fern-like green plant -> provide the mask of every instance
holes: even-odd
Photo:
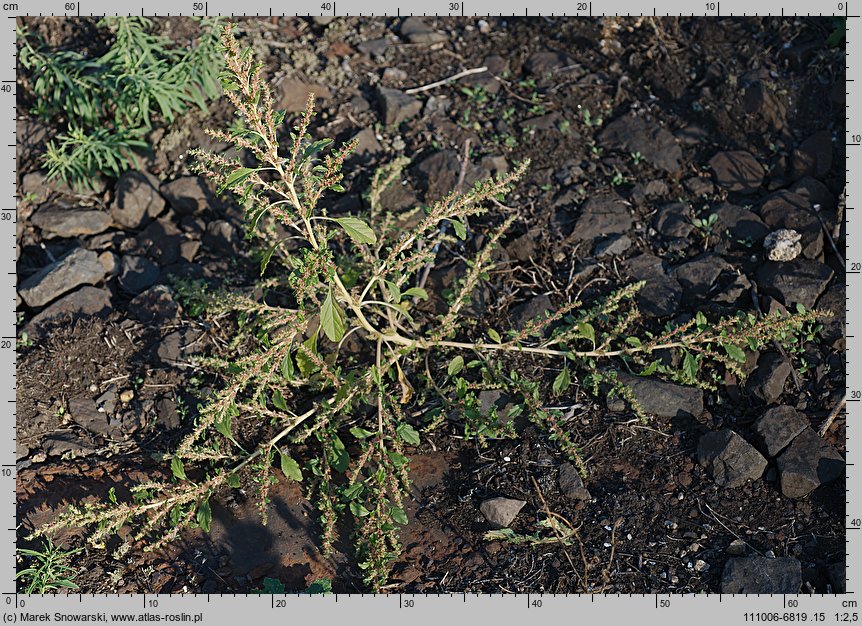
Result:
[[[194,105],[206,111],[206,102],[219,94],[218,72],[221,64],[218,19],[208,18],[202,21],[202,33],[195,47],[188,50],[178,48],[168,38],[151,33],[155,24],[147,17],[106,17],[99,22],[100,27],[109,29],[115,38],[103,55],[91,59],[72,51],[48,51],[24,28],[18,28],[19,64],[30,75],[34,114],[57,122],[63,130],[49,142],[43,160],[48,169],[48,178],[60,178],[79,189],[93,188],[95,178],[100,174],[115,176],[138,164],[134,151],[146,149],[145,135],[152,127],[156,116],[168,124]]]
[[[236,147],[244,158],[193,150],[196,171],[211,178],[221,192],[232,192],[245,204],[249,233],[258,237],[265,300],[240,291],[204,288],[199,282],[180,285],[181,296],[210,314],[239,313],[247,342],[233,346],[230,354],[200,361],[224,372],[225,384],[209,398],[197,421],[169,458],[174,481],[155,481],[135,487],[132,501],[74,506],[35,534],[46,534],[62,526],[91,526],[97,545],[128,522],[137,527],[132,537],[154,550],[185,528],[210,525],[209,499],[218,492],[242,485],[253,488],[265,524],[271,486],[278,479],[304,482],[320,513],[322,551],[332,551],[339,517],[351,517],[357,557],[366,585],[377,591],[385,586],[391,562],[401,553],[397,529],[408,521],[404,506],[410,482],[410,449],[420,444],[422,435],[449,419],[461,424],[466,436],[480,442],[517,435],[510,422],[519,413],[541,427],[551,441],[588,476],[581,443],[559,412],[545,407],[546,384],[506,369],[500,355],[545,359],[560,369],[549,391],[562,395],[577,376],[598,396],[613,391],[627,400],[641,419],[648,419],[630,389],[615,375],[620,367],[642,375],[661,375],[690,384],[714,388],[727,369],[742,378],[745,353],[777,337],[794,335],[817,314],[811,311],[759,318],[745,314],[712,321],[702,314],[654,333],[645,327],[634,298],[642,284],[623,286],[591,306],[573,300],[551,314],[505,332],[484,326],[466,311],[473,291],[495,265],[492,252],[516,218],[497,219],[489,210],[524,176],[529,163],[520,163],[510,173],[480,182],[466,192],[455,191],[426,209],[396,215],[383,204],[383,189],[398,180],[406,159],[380,169],[372,178],[366,215],[332,215],[321,201],[325,193],[342,191],[342,169],[355,141],[334,147],[329,139],[313,139],[310,130],[314,121],[313,96],[299,119],[283,134],[284,112],[275,110],[268,86],[250,52],[240,48],[229,27],[223,33],[226,67],[221,77],[228,98],[245,124],[209,134]],[[439,294],[427,294],[421,279],[443,244],[457,245],[481,223],[490,224],[484,247],[473,257],[443,312],[437,315],[419,305],[431,298],[442,304]],[[520,402],[504,415],[479,408],[475,391],[488,387],[507,389]],[[288,251],[273,224],[278,224],[303,241],[301,248]],[[674,369],[655,355],[676,352],[682,367]],[[348,355],[342,350],[348,337],[366,348]],[[244,424],[257,423],[254,436],[236,426],[240,416]],[[294,452],[300,443],[314,455],[309,459]],[[353,258],[349,272],[341,259]]]

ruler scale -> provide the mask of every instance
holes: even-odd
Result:
[[[4,339],[0,353],[0,384],[10,440],[0,448],[0,487],[12,494],[12,499],[0,498],[4,561],[10,568],[0,567],[0,602],[4,624],[38,620],[45,614],[49,621],[164,622],[219,624],[324,621],[328,623],[433,624],[481,619],[499,623],[518,623],[532,619],[591,624],[634,622],[713,625],[771,622],[850,623],[860,620],[857,591],[862,580],[862,508],[854,497],[861,476],[849,444],[846,453],[847,490],[846,495],[847,593],[843,595],[745,595],[709,594],[691,595],[395,594],[381,597],[370,594],[288,595],[144,595],[105,595],[31,596],[15,593],[16,502],[15,451],[16,352],[13,339]],[[862,180],[855,180],[853,162],[862,163],[862,94],[857,95],[862,71],[851,55],[859,46],[857,31],[861,26],[862,1],[813,3],[796,0],[758,3],[754,8],[749,0],[701,0],[692,4],[675,0],[654,4],[622,0],[576,2],[541,0],[526,4],[501,0],[426,0],[412,5],[394,0],[373,0],[369,2],[304,0],[281,4],[245,0],[241,3],[225,0],[153,0],[141,5],[94,0],[77,2],[26,0],[0,3],[0,15],[9,18],[0,37],[0,49],[6,49],[7,66],[0,64],[0,104],[6,111],[0,130],[5,140],[10,201],[0,212],[0,234],[14,245],[0,256],[10,285],[6,294],[13,306],[0,314],[1,336],[16,337],[16,141],[15,104],[16,66],[15,17],[19,15],[79,17],[110,14],[155,16],[208,15],[280,16],[305,15],[371,16],[593,16],[699,16],[708,18],[740,16],[832,16],[848,18],[846,37],[847,65],[847,148],[846,215],[855,216],[855,203],[862,193]],[[849,305],[862,297],[862,250],[852,250],[848,244],[845,256],[847,263],[847,398],[862,393],[862,368],[854,370],[851,360],[859,351],[857,327],[862,321],[862,313]],[[847,241],[856,240],[856,219],[846,218]],[[859,411],[859,401],[847,404],[847,415]],[[845,426],[849,443],[850,418]]]

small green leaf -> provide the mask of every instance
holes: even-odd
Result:
[[[285,356],[281,364],[281,373],[285,380],[289,381],[293,380],[295,371],[293,361],[289,353],[285,355]]]
[[[296,351],[296,362],[301,374],[306,377],[308,377],[316,371],[318,367],[303,351]],[[317,354],[317,333],[313,333],[303,344],[307,350],[313,354]]]
[[[457,221],[454,220],[451,222],[457,237],[462,240],[466,239],[467,231],[467,226],[465,222]]]
[[[417,287],[413,287],[403,292],[402,296],[403,298],[410,297],[419,298],[424,301],[428,301],[428,294],[426,290],[422,288]]]
[[[260,266],[260,275],[263,276],[267,267],[270,262],[272,257],[275,252],[280,246],[282,242],[279,241],[269,248],[261,255]]]
[[[285,476],[295,481],[300,482],[304,479],[300,468],[297,462],[292,458],[279,450],[281,472],[282,471]]]
[[[390,507],[390,515],[393,520],[399,524],[403,525],[407,525],[409,521],[406,512],[402,509],[398,507]]]
[[[229,189],[250,177],[254,173],[258,170],[254,168],[246,168],[242,167],[235,170],[230,174],[221,186],[217,189],[217,193],[221,194],[224,190]]]
[[[335,301],[333,297],[332,290],[330,289],[320,311],[320,321],[322,329],[331,342],[337,343],[343,338],[346,328],[346,321],[344,313]]]
[[[640,376],[650,376],[654,374],[658,368],[659,362],[658,360],[655,360],[640,373]]]
[[[593,326],[587,322],[582,322],[578,324],[578,329],[581,336],[582,337],[591,341],[594,347],[595,345],[595,330]]]
[[[447,371],[449,376],[454,376],[462,370],[464,366],[464,360],[462,356],[458,355],[449,363]]]
[[[275,389],[272,394],[272,402],[275,407],[284,411],[288,410],[287,404],[280,390]]]
[[[343,443],[337,435],[334,435],[331,440],[331,446],[329,458],[330,464],[337,472],[344,473],[348,467],[350,459]]]
[[[371,244],[376,243],[377,239],[375,234],[369,226],[363,221],[354,217],[345,217],[335,219],[356,243],[365,244]]]
[[[502,343],[501,338],[499,334],[496,330],[492,329],[488,329],[487,332],[488,335],[494,342],[499,344]]]
[[[396,427],[396,434],[405,442],[416,447],[420,444],[420,439],[419,434],[410,424],[402,423]]]
[[[198,509],[197,516],[197,520],[200,528],[206,532],[210,531],[212,516],[211,508],[208,500],[204,500]]]
[[[181,459],[177,456],[173,456],[171,463],[171,469],[175,477],[180,480],[188,480],[184,470],[184,466]]]
[[[238,475],[233,473],[228,476],[227,482],[229,486],[233,488],[239,488],[241,485],[240,479]]]
[[[409,459],[405,456],[399,453],[391,451],[387,453],[390,459],[397,468],[407,465],[409,463]]]
[[[745,362],[746,358],[744,351],[739,347],[735,345],[731,344],[724,344],[724,348],[729,357],[739,362]]]
[[[683,372],[689,380],[696,380],[698,369],[698,365],[696,357],[690,352],[686,351],[682,366]]]
[[[402,294],[399,287],[396,283],[389,281],[384,281],[387,288],[390,294],[391,299],[393,303],[398,304],[402,299]]]
[[[370,515],[370,511],[361,504],[355,501],[350,503],[349,507],[351,512],[354,516],[359,518],[366,517]]]
[[[564,368],[556,377],[553,383],[552,390],[555,395],[559,395],[567,390],[571,383],[570,376],[568,368]]]
[[[373,432],[359,427],[354,426],[349,429],[349,431],[355,438],[360,439],[365,439],[375,434]]]

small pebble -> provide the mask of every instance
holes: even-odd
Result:
[[[130,390],[125,391],[121,392],[119,397],[121,402],[125,404],[130,402],[134,397],[134,391]]]

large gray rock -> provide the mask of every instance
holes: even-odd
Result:
[[[100,210],[84,208],[73,208],[56,205],[48,205],[31,216],[30,221],[44,232],[61,237],[74,237],[99,233],[108,228],[111,220],[108,214]]]
[[[202,212],[208,208],[217,208],[219,204],[214,194],[203,178],[195,176],[183,176],[161,186],[161,193],[175,211],[181,215],[190,215]]]
[[[800,303],[808,309],[813,308],[817,299],[826,288],[835,273],[829,266],[814,260],[799,258],[790,262],[766,262],[759,266],[756,272],[756,280],[762,291],[777,298],[787,307]]]
[[[21,297],[28,306],[37,307],[47,304],[58,297],[73,290],[80,285],[92,285],[98,283],[105,277],[106,271],[99,259],[97,253],[83,248],[77,248],[44,268],[21,283],[18,292]]]
[[[756,480],[760,478],[768,463],[766,459],[752,446],[740,436],[728,429],[706,433],[699,441],[697,452],[698,460],[717,484],[725,487],[734,488],[742,486],[747,480]]]
[[[633,221],[628,205],[616,193],[592,197],[585,202],[581,208],[571,236],[577,240],[586,240],[607,235],[624,233],[631,228]]]
[[[134,255],[125,255],[122,261],[122,272],[119,279],[121,286],[127,291],[134,294],[138,294],[154,284],[158,279],[160,271],[158,265],[146,257]]]
[[[405,94],[399,90],[380,87],[378,90],[378,98],[382,114],[382,118],[385,125],[390,126],[397,125],[419,114],[422,108],[422,102],[413,96]]]
[[[165,209],[165,202],[158,190],[159,183],[157,179],[148,172],[140,171],[128,171],[123,174],[117,182],[114,200],[110,208],[111,216],[115,222],[123,228],[132,229],[137,229],[143,226],[145,222],[158,216]]]
[[[712,253],[705,253],[693,259],[673,268],[672,273],[684,290],[687,298],[707,296],[713,285],[723,271],[732,271],[733,267],[719,255]]]
[[[770,457],[774,457],[779,453],[798,435],[809,425],[808,420],[801,416],[792,406],[777,406],[769,409],[759,418],[755,421],[753,428],[755,435],[759,438]]]
[[[502,497],[497,497],[483,501],[480,506],[480,510],[486,519],[493,528],[504,528],[509,526],[526,503],[522,500],[513,499]]]
[[[710,166],[713,171],[716,183],[721,187],[730,191],[745,193],[753,193],[757,191],[762,183],[765,172],[764,168],[751,153],[743,151],[727,151],[716,154],[710,161]]]
[[[746,594],[795,594],[799,592],[802,584],[801,563],[797,560],[790,557],[772,558],[758,557],[745,557],[728,559],[722,574],[721,585],[721,593]]]
[[[606,126],[599,136],[599,141],[603,147],[625,151],[627,153],[640,153],[648,163],[657,168],[672,174],[680,170],[682,158],[682,150],[673,134],[666,129],[654,123],[650,123],[640,117],[625,116],[615,120]]]
[[[775,402],[783,395],[785,384],[792,371],[792,365],[785,357],[778,353],[772,352],[765,352],[759,356],[756,370],[747,381],[747,391],[768,405]]]
[[[448,36],[444,33],[435,30],[426,24],[422,18],[418,17],[407,17],[401,24],[399,31],[402,37],[405,37],[410,43],[423,44],[430,44],[442,42],[448,40]]]
[[[25,329],[32,339],[41,333],[41,327],[50,322],[75,317],[87,317],[105,314],[112,310],[111,295],[107,289],[88,286],[84,286],[78,290],[63,297],[47,307],[31,319]]]
[[[636,400],[647,414],[662,418],[691,417],[699,417],[703,412],[703,391],[695,387],[689,387],[648,377],[636,376],[620,371],[617,375],[618,380],[630,388]],[[615,397],[608,399],[608,408],[612,411],[620,411],[625,410],[626,405],[624,400]]]
[[[806,428],[777,459],[782,492],[786,496],[792,498],[802,498],[821,485],[830,483],[842,475],[845,468],[845,461],[841,455],[810,428]]]
[[[647,317],[669,317],[676,312],[682,298],[683,290],[676,278],[667,273],[663,261],[659,258],[650,254],[641,254],[628,260],[626,267],[632,280],[646,282],[645,288],[637,294],[636,299],[639,308]]]

